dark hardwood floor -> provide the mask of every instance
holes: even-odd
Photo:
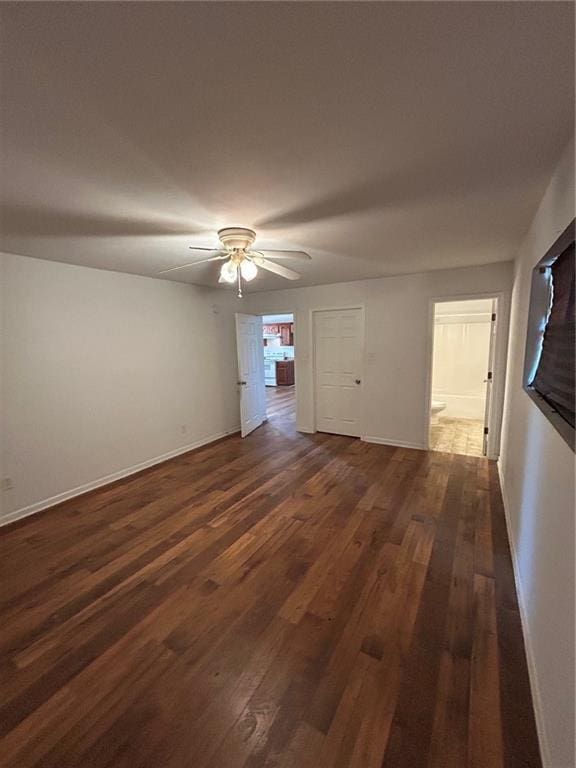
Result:
[[[288,385],[290,386],[266,387],[267,413],[269,419],[274,418],[280,418],[286,421],[295,419],[295,385]]]
[[[232,437],[0,530],[2,682],[0,761],[2,766],[152,768],[529,768],[540,766],[518,610],[495,465],[483,459],[371,445],[347,437],[296,434],[290,411],[279,413],[247,439]]]

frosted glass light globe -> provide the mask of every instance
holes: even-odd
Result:
[[[237,277],[237,265],[231,261],[226,261],[222,266],[220,272],[221,278],[225,281],[229,283],[234,283]]]
[[[246,259],[241,262],[240,267],[242,278],[248,281],[253,280],[257,275],[258,271],[256,265],[251,261]]]

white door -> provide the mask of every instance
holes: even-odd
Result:
[[[484,423],[483,448],[483,455],[488,456],[490,452],[488,447],[493,444],[490,439],[489,429],[491,418],[491,409],[494,374],[495,349],[496,331],[496,321],[497,301],[495,298],[492,303],[492,312],[491,319],[487,376],[485,380],[486,386],[486,393]]]
[[[362,367],[363,353],[363,312],[360,308],[314,312],[315,397],[316,429],[325,432],[359,437],[361,432]]]
[[[241,430],[242,437],[246,436],[263,423],[266,418],[266,401],[264,377],[263,330],[262,317],[236,313],[236,328],[240,398]]]

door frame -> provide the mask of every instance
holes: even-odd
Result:
[[[365,366],[366,332],[366,315],[364,303],[355,303],[350,305],[328,306],[309,308],[309,347],[311,351],[311,387],[312,424],[314,433],[318,432],[317,427],[316,413],[317,409],[316,374],[316,355],[315,332],[315,314],[322,312],[338,311],[356,309],[361,311],[362,345],[360,358],[361,360],[361,369],[360,373],[363,387],[365,384]],[[365,399],[362,397],[360,415],[360,435],[358,439],[362,439],[365,432]]]
[[[493,346],[493,371],[486,458],[495,460],[499,458],[502,417],[502,405],[505,382],[507,341],[506,328],[507,311],[506,296],[505,292],[484,292],[472,294],[456,294],[433,297],[429,298],[427,346],[427,359],[424,436],[426,449],[430,451],[430,411],[432,396],[433,361],[434,349],[435,305],[441,303],[482,299],[491,299],[495,302],[496,312],[495,328]]]

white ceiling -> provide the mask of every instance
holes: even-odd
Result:
[[[571,2],[323,3],[20,3],[0,3],[2,22],[1,59],[4,112],[2,120],[2,232],[0,248],[8,252],[147,275],[191,260],[187,245],[217,245],[215,230],[226,225],[255,227],[260,247],[302,248],[314,257],[307,265],[282,262],[303,272],[299,284],[260,274],[249,290],[290,287],[509,260],[524,234],[560,154],[574,127],[573,8]],[[170,279],[216,285],[218,264],[172,273]]]

